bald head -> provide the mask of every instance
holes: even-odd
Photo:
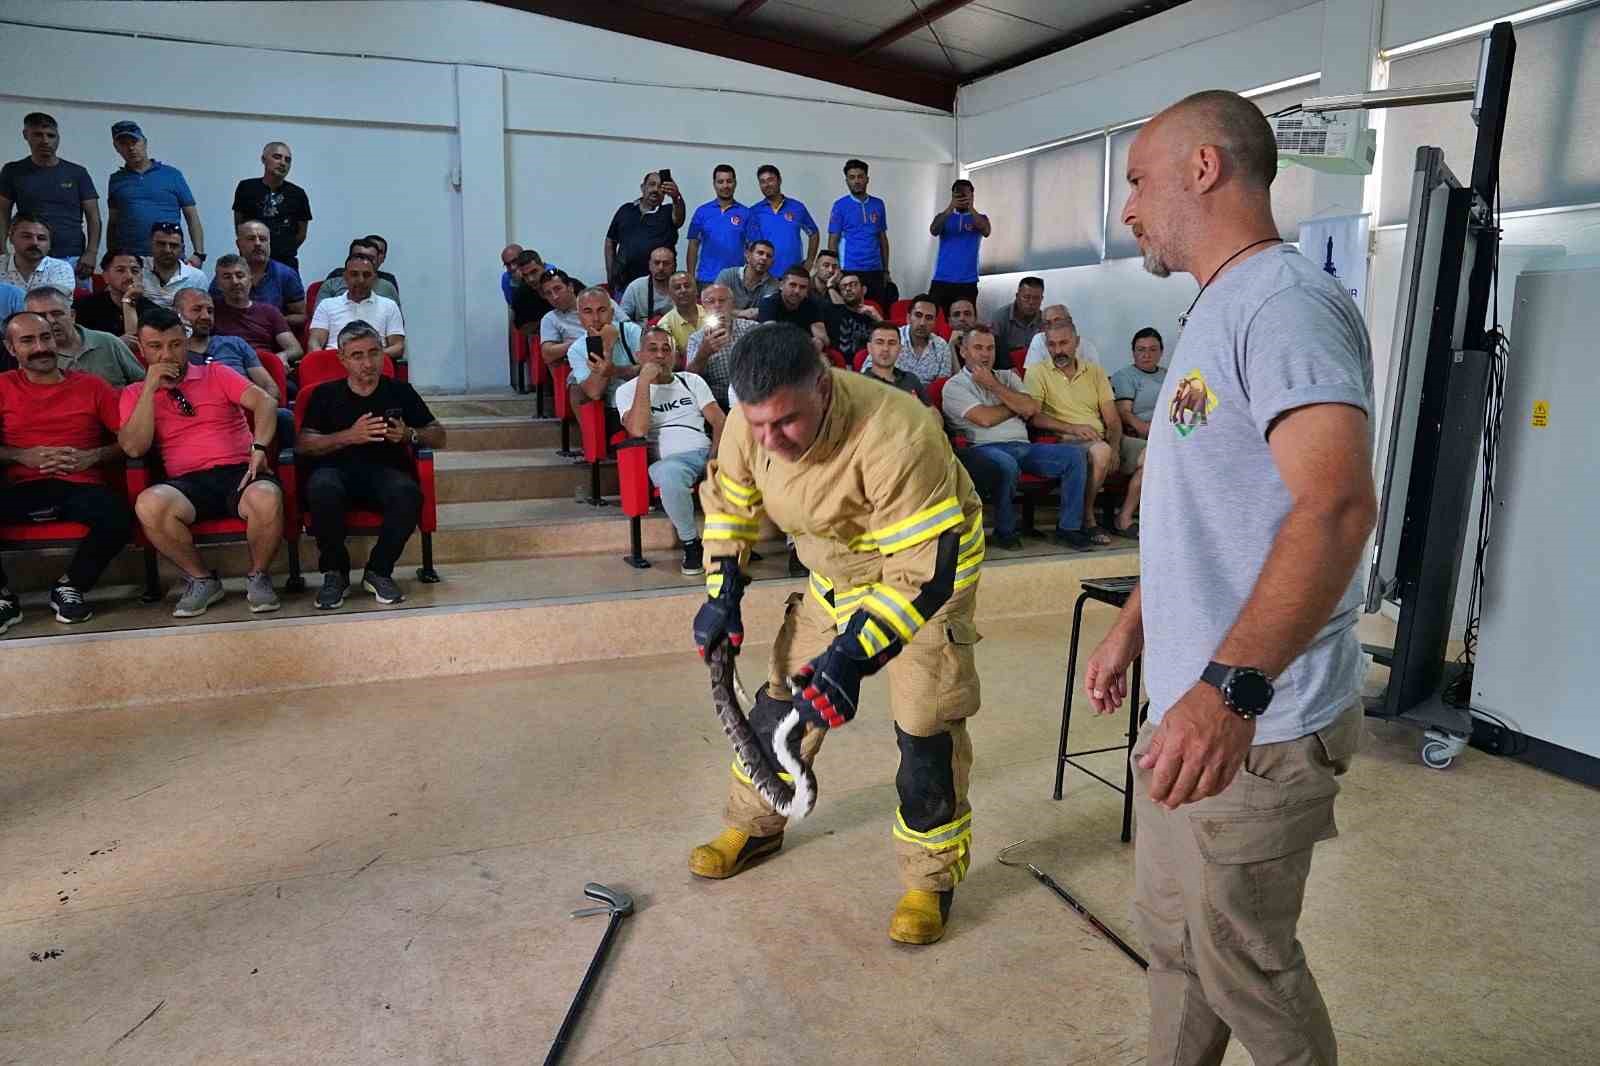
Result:
[[[1255,104],[1236,93],[1223,90],[1207,90],[1189,96],[1157,115],[1148,127],[1158,127],[1182,156],[1186,156],[1202,145],[1212,145],[1220,151],[1234,172],[1229,176],[1265,188],[1271,185],[1277,174],[1277,149],[1271,126]]]
[[[507,245],[502,249],[501,258],[503,266],[509,269],[517,258],[522,254],[523,248],[518,244],[513,243]]]

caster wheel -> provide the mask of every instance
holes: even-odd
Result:
[[[1445,770],[1453,763],[1454,754],[1450,750],[1450,745],[1439,741],[1427,741],[1422,747],[1420,753],[1421,759],[1426,766],[1438,770]]]

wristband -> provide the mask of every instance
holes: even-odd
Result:
[[[267,446],[258,442],[252,442],[252,451],[258,451],[264,454],[268,454],[269,450]]]

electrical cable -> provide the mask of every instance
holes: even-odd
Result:
[[[1280,117],[1286,115],[1298,113],[1303,111],[1303,105],[1296,103],[1264,116],[1269,119]]]

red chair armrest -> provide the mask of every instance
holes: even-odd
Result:
[[[423,498],[418,527],[421,532],[432,533],[438,530],[438,503],[435,470],[434,453],[430,447],[418,446],[414,453],[416,475]]]
[[[550,366],[554,388],[555,400],[555,409],[558,419],[564,421],[572,416],[568,384],[571,373],[571,366],[563,360]]]
[[[649,511],[652,487],[648,475],[648,439],[639,437],[625,438],[617,444],[615,451],[618,467],[621,506],[624,513],[631,517],[641,517]]]
[[[590,401],[580,405],[577,414],[583,445],[583,457],[591,463],[603,461],[608,455],[606,435],[605,403],[603,399]]]

